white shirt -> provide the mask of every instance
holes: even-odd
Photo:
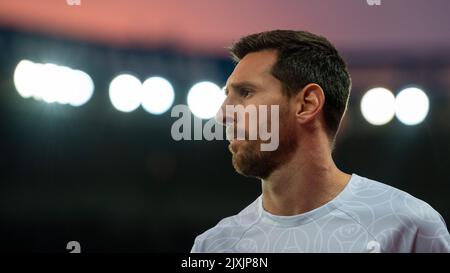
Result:
[[[444,221],[440,214],[425,202],[414,197],[405,192],[373,180],[353,174],[349,182],[341,193],[327,204],[308,212],[292,216],[275,216],[264,210],[262,203],[262,195],[238,214],[221,220],[217,225],[197,237],[192,248],[191,252],[241,252],[247,253],[260,252],[266,253],[275,252],[450,252],[450,237]]]

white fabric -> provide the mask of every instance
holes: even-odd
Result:
[[[190,252],[243,252],[247,253],[260,252],[268,253],[273,252],[450,252],[450,237],[443,218],[428,204],[402,191],[387,185],[353,174],[345,189],[336,197],[325,205],[303,214],[292,216],[277,216],[269,213],[262,208],[262,195],[238,214],[221,220],[217,225],[197,237]]]

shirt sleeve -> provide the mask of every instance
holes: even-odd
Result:
[[[426,220],[422,219],[418,221],[418,226],[417,231],[413,245],[412,252],[421,253],[450,253],[450,235],[447,228],[444,220],[440,214],[436,211],[432,209],[432,213],[433,217]]]

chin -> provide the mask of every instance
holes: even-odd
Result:
[[[240,174],[249,177],[259,178],[262,179],[267,178],[270,174],[272,170],[269,165],[266,159],[262,158],[259,154],[255,153],[244,153],[242,149],[232,154],[232,163],[235,170]]]

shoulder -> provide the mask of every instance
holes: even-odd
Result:
[[[439,213],[423,200],[419,199],[404,191],[383,183],[371,179],[356,175],[354,175],[354,180],[349,186],[349,194],[352,196],[344,201],[344,207],[346,205],[351,207],[360,204],[365,212],[375,216],[388,215],[395,215],[400,218],[407,218],[419,224],[425,220],[443,221]]]
[[[426,202],[406,192],[383,183],[360,176],[354,175],[355,179],[350,186],[349,191],[349,197],[344,200],[341,207],[342,211],[349,215],[366,229],[373,237],[384,240],[396,247],[401,246],[402,250],[414,249],[418,250],[419,244],[430,246],[430,251],[434,249],[436,243],[441,245],[441,249],[450,249],[450,237],[445,222],[440,214],[431,206]]]
[[[218,222],[215,226],[209,229],[197,236],[193,246],[191,252],[223,252],[223,250],[231,248],[236,243],[237,243],[245,231],[259,219],[258,204],[261,198],[259,198],[235,215],[227,217]]]

